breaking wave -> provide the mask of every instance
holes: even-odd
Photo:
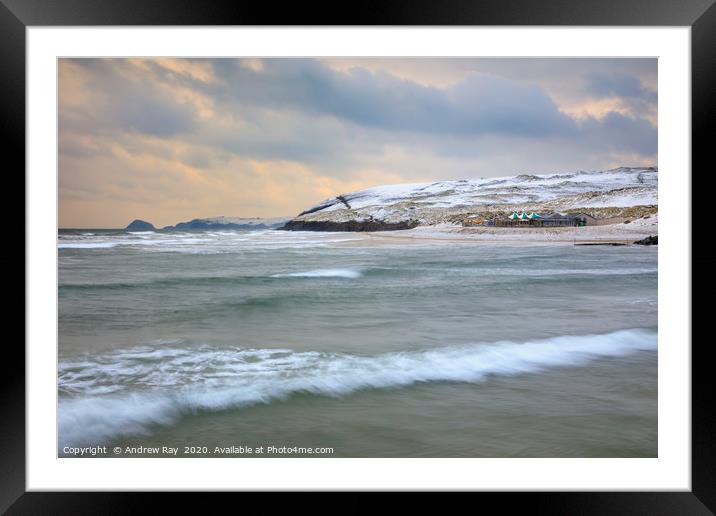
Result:
[[[62,234],[57,245],[58,249],[98,249],[112,247],[117,247],[150,252],[173,252],[191,254],[218,254],[277,249],[312,249],[318,247],[329,247],[333,245],[362,239],[345,233],[287,232],[272,230],[261,230],[259,231],[217,231],[183,232],[172,231],[166,232],[145,231],[115,232],[97,235],[93,233],[71,234]]]
[[[119,242],[71,242],[67,243],[61,242],[57,244],[58,249],[83,249],[106,248],[111,248],[119,245]]]
[[[270,277],[277,278],[292,277],[301,278],[339,278],[356,279],[362,277],[363,273],[357,269],[317,269],[317,270],[289,273],[275,274]]]
[[[363,389],[399,388],[422,382],[480,382],[491,376],[508,376],[545,371],[555,367],[580,366],[594,359],[625,356],[640,351],[656,351],[658,335],[652,330],[632,329],[601,335],[566,336],[520,343],[507,341],[361,356],[352,354],[276,349],[215,348],[210,346],[182,347],[175,341],[65,360],[59,364],[59,433],[62,446],[104,441],[121,436],[149,434],[156,425],[170,425],[186,414],[243,407],[285,399],[297,393],[331,396],[345,395]]]

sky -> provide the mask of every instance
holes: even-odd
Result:
[[[198,59],[159,58],[83,59],[59,59],[59,134],[58,149],[59,227],[90,228],[123,227],[137,217],[158,227],[205,216],[264,217],[292,216],[329,197],[377,185],[588,170],[657,165],[657,59],[326,58]]]

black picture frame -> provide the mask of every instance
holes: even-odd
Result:
[[[500,0],[431,2],[426,0],[367,2],[349,6],[335,4],[333,9],[320,4],[282,3],[280,7],[236,2],[191,2],[187,0],[0,0],[0,59],[2,116],[0,120],[6,159],[12,157],[8,171],[25,170],[25,92],[26,28],[30,26],[133,25],[318,25],[406,25],[457,25],[690,26],[692,39],[692,170],[699,170],[699,179],[709,172],[707,161],[712,143],[707,141],[716,124],[716,0]],[[710,339],[693,339],[692,348],[692,488],[691,492],[547,493],[478,493],[479,497],[499,503],[502,510],[518,509],[555,514],[713,514],[716,509],[716,412],[712,398],[715,390],[711,364],[707,358]],[[9,514],[107,514],[137,512],[147,507],[149,494],[125,493],[25,493],[25,351],[14,336],[4,342],[5,366],[0,374],[2,422],[0,426],[0,511]],[[184,493],[157,494],[165,511],[169,502],[181,504],[184,509],[198,508],[204,512],[226,501],[227,493],[199,505]],[[692,188],[692,206],[709,206],[706,188]],[[343,508],[358,510],[364,501],[356,499]],[[707,259],[692,254],[692,269]],[[692,303],[692,330],[695,314],[704,308]],[[302,503],[316,505],[314,496],[308,496]],[[692,291],[692,295],[707,286],[699,282]]]

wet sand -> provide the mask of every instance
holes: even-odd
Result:
[[[654,216],[650,219],[639,220],[628,224],[597,225],[593,226],[557,228],[527,228],[436,226],[423,226],[409,230],[357,233],[373,244],[378,243],[394,244],[397,242],[423,244],[431,242],[470,243],[480,242],[501,243],[516,245],[523,244],[535,245],[546,244],[575,245],[597,244],[628,245],[652,235],[658,235],[658,220]],[[361,240],[352,243],[360,245]]]

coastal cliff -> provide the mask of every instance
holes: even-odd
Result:
[[[356,220],[342,221],[316,220],[291,220],[280,229],[298,231],[330,231],[339,232],[341,231],[364,232],[389,231],[394,230],[413,229],[420,224],[416,221],[402,221],[393,223],[377,220]]]

